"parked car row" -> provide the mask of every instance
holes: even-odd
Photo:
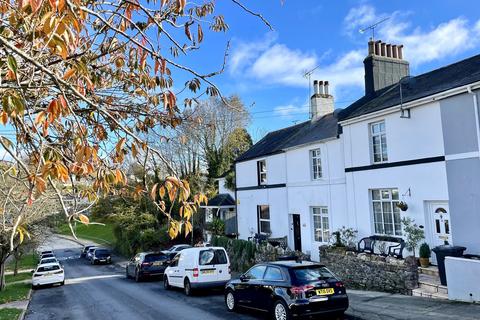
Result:
[[[275,320],[288,320],[298,316],[308,316],[313,317],[326,314],[333,314],[341,318],[349,305],[348,296],[344,284],[329,270],[325,266],[318,263],[303,261],[282,261],[257,264],[251,268],[237,279],[231,279],[230,261],[226,250],[221,247],[191,247],[186,245],[173,247],[167,250],[156,253],[139,253],[130,260],[126,267],[126,278],[133,278],[137,281],[154,276],[163,276],[164,289],[181,288],[186,295],[191,295],[197,290],[212,288],[224,288],[224,299],[227,310],[233,312],[241,308],[247,308],[270,313]]]
[[[63,266],[61,264],[57,259],[52,250],[40,252],[40,257],[39,262],[35,270],[32,270],[32,289],[35,289],[41,286],[55,284],[64,285],[65,278]]]
[[[105,248],[98,247],[93,245],[88,245],[83,247],[83,249],[80,256],[87,259],[92,265],[104,263],[105,264],[111,264],[112,262],[112,255],[110,250]]]

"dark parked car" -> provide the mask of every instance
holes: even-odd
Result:
[[[271,313],[276,320],[288,320],[298,316],[315,316],[330,313],[342,317],[349,304],[348,297],[343,283],[323,265],[311,262],[280,261],[255,265],[238,279],[232,280],[226,285],[225,294],[225,301],[228,311],[234,311],[240,306]]]
[[[143,252],[138,254],[131,259],[128,263],[126,267],[126,275],[127,279],[133,277],[137,282],[149,277],[163,276],[164,272],[170,261],[176,253],[171,254],[159,253],[148,252],[148,253]]]
[[[85,245],[81,252],[81,256],[79,257],[83,258],[87,256],[87,253],[89,249],[95,247],[94,245],[87,245],[86,247]]]
[[[90,260],[91,264],[103,263],[110,264],[112,263],[111,253],[110,250],[102,248],[96,248],[91,255],[91,256]]]

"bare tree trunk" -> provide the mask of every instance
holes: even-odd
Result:
[[[15,261],[13,275],[16,276],[17,276],[18,272],[18,262],[21,257],[21,255],[19,251],[17,246],[14,251],[14,259]]]
[[[6,285],[5,278],[5,272],[6,262],[9,255],[10,254],[6,253],[4,249],[0,249],[1,250],[0,255],[0,291],[6,290],[5,289]]]

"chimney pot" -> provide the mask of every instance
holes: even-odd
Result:
[[[329,95],[329,83],[330,82],[326,81],[324,83],[324,93],[325,95]]]
[[[386,43],[381,43],[381,56],[386,57]]]
[[[324,86],[324,81],[319,81],[319,94],[324,94],[325,87]]]
[[[386,47],[386,56],[388,57],[392,57],[392,46],[391,44],[387,44]]]
[[[383,41],[379,40],[375,42],[375,55],[381,55],[381,51],[380,46],[381,48],[381,42]]]
[[[319,94],[319,89],[318,80],[314,80],[313,85],[314,90],[314,94]]]
[[[399,45],[398,48],[398,59],[404,60],[403,59],[403,45]]]
[[[392,57],[394,58],[398,58],[397,49],[397,45],[392,45]]]
[[[375,42],[373,41],[369,41],[368,44],[368,54],[370,55],[375,54]]]

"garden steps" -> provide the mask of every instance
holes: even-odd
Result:
[[[430,266],[426,268],[422,267],[419,267],[418,269],[420,274],[424,274],[432,276],[439,277],[439,272],[437,267],[435,266]]]
[[[419,288],[412,290],[412,295],[415,296],[430,298],[437,299],[448,299],[448,287],[441,285],[439,277],[432,272],[432,274],[426,274],[421,271],[419,275]]]

